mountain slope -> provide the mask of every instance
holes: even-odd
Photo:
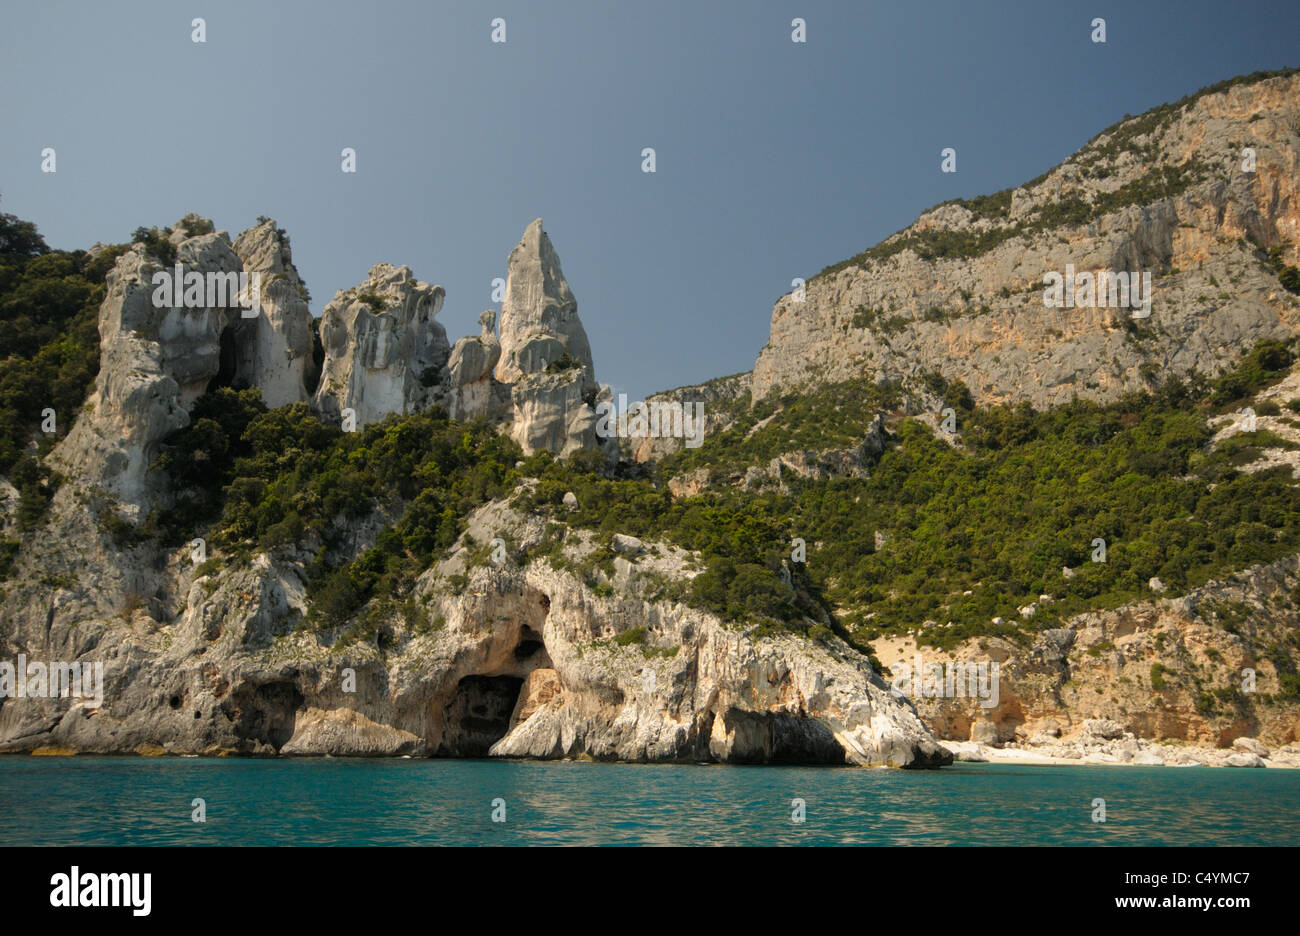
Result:
[[[938,206],[879,245],[810,279],[802,302],[792,293],[775,303],[768,342],[757,359],[752,379],[752,398],[860,377],[914,381],[929,370],[965,383],[979,402],[1027,401],[1039,408],[1082,397],[1111,401],[1127,390],[1146,388],[1156,374],[1218,373],[1259,340],[1286,338],[1300,328],[1300,301],[1281,284],[1278,273],[1297,264],[1300,218],[1300,76],[1293,71],[1235,79],[1113,126],[1055,169],[1017,189]],[[1134,318],[1128,309],[1045,307],[1044,275],[1067,272],[1067,263],[1077,271],[1151,272],[1154,294],[1149,318]],[[1247,147],[1255,151],[1254,171],[1243,171]]]
[[[704,440],[622,439],[621,461],[590,418],[601,396],[573,296],[538,220],[513,251],[500,337],[489,309],[478,334],[450,345],[435,320],[443,292],[386,263],[330,304],[314,350],[305,290],[292,273],[287,237],[268,219],[234,242],[196,215],[99,260],[35,257],[34,228],[10,225],[22,281],[73,285],[43,349],[74,332],[84,357],[88,297],[100,297],[100,374],[83,406],[89,366],[36,368],[35,402],[61,379],[61,445],[38,433],[34,403],[6,432],[16,465],[0,492],[0,658],[104,664],[104,700],[0,696],[0,750],[569,757],[941,766],[952,758],[931,733],[969,743],[1085,733],[1134,753],[1115,733],[1182,742],[1291,745],[1300,729],[1297,554],[1300,550],[1300,382],[1295,335],[1295,77],[1245,78],[1111,128],[1066,165],[1017,191],[939,207],[907,231],[811,280],[806,303],[778,305],[772,341],[755,371],[661,393],[656,401],[705,404]],[[1166,262],[1150,315],[1044,308],[1041,277],[1051,264]],[[1007,663],[1005,691],[992,710],[969,698],[909,699],[890,692],[877,659],[919,650],[932,657]],[[195,266],[267,273],[268,316],[248,320],[227,308],[158,306],[146,289],[156,269],[180,258]],[[1249,179],[1221,166],[1249,130],[1259,152]],[[0,286],[0,322],[21,321],[29,304]],[[1176,301],[1196,288],[1222,288],[1216,310]],[[1256,671],[1258,692],[1239,688],[1242,667]]]

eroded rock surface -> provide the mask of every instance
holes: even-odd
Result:
[[[0,749],[105,752],[492,756],[751,763],[842,763],[922,768],[951,762],[906,702],[892,698],[864,656],[833,638],[823,645],[792,636],[759,638],[695,609],[651,597],[662,575],[688,575],[688,556],[679,549],[642,543],[622,555],[602,590],[527,554],[546,536],[546,522],[494,501],[472,515],[467,536],[502,535],[512,546],[506,563],[475,566],[469,539],[418,579],[409,611],[384,617],[379,640],[335,648],[336,633],[303,630],[305,563],[310,557],[272,559],[265,555],[196,579],[188,562],[169,565],[167,594],[185,596],[177,613],[164,602],[127,607],[114,618],[108,590],[59,589],[48,606],[19,611],[12,643],[38,658],[69,659],[91,656],[106,663],[105,701],[98,709],[70,699],[8,700],[0,708]],[[590,535],[572,533],[562,551],[579,562],[595,548]],[[123,561],[108,548],[80,556],[83,567]]]
[[[1234,85],[1155,118],[1144,114],[1101,136],[1040,179],[1014,191],[1004,211],[977,212],[958,204],[940,205],[882,244],[913,243],[889,256],[825,272],[808,280],[804,302],[785,295],[773,308],[769,339],[753,368],[753,398],[854,378],[913,380],[931,369],[966,383],[978,402],[1030,401],[1037,409],[1067,402],[1074,396],[1112,401],[1126,391],[1145,389],[1155,375],[1220,372],[1257,340],[1288,338],[1300,327],[1300,302],[1281,287],[1264,251],[1281,246],[1285,264],[1300,261],[1300,75]],[[1077,271],[1151,271],[1154,298],[1149,318],[1135,320],[1127,308],[1045,308],[1043,277],[1049,270],[1064,274],[1068,263]],[[1019,225],[1020,231],[985,250],[969,247],[980,236],[996,240]],[[1244,148],[1256,151],[1256,171],[1242,170]],[[1081,224],[1070,218],[1094,205],[1100,215]],[[1130,190],[1150,193],[1127,205]]]
[[[1255,739],[1255,744],[1286,746],[1300,738],[1300,723],[1282,685],[1283,677],[1267,650],[1300,624],[1300,615],[1290,597],[1300,585],[1300,557],[1291,556],[1203,585],[1176,599],[1154,597],[1111,610],[1088,612],[1069,618],[1064,627],[1042,631],[1028,647],[999,637],[977,637],[943,653],[905,639],[882,640],[874,646],[882,663],[896,675],[920,657],[923,664],[999,664],[997,695],[983,701],[972,692],[926,697],[919,692],[908,693],[940,740],[1016,746],[1054,756],[1112,756],[1127,761],[1120,741],[1126,736],[1147,744],[1186,745],[1212,750],[1227,748],[1240,738]]]
[[[580,370],[593,374],[592,357],[586,333],[577,314],[577,302],[561,269],[560,262],[540,219],[536,219],[528,227],[509,257],[506,290],[501,312],[501,333],[502,355],[496,367],[496,378],[503,383],[516,383],[524,376],[541,372],[567,355]]]
[[[367,280],[358,286],[339,292],[323,311],[320,330],[325,359],[314,403],[317,409],[330,418],[341,419],[345,410],[352,410],[358,428],[391,414],[409,414],[427,407],[440,393],[442,370],[451,353],[444,328],[436,320],[445,296],[444,288],[419,281],[408,267],[380,263],[371,268]]]
[[[271,408],[307,400],[309,395],[306,384],[313,348],[312,321],[304,286],[293,263],[289,237],[269,219],[240,234],[233,246],[246,272],[260,274],[261,314],[254,320],[241,319],[237,326],[252,332],[242,344],[253,363],[246,370],[247,383],[260,389],[264,403]]]
[[[54,450],[50,460],[79,484],[95,486],[119,499],[127,512],[140,516],[154,504],[159,487],[147,478],[160,441],[169,433],[187,425],[194,400],[216,385],[258,386],[276,403],[303,399],[302,367],[310,352],[310,325],[305,304],[295,300],[299,280],[290,260],[288,244],[269,222],[242,234],[235,245],[224,231],[214,231],[211,222],[191,214],[178,222],[169,239],[176,249],[175,264],[165,264],[138,243],[120,257],[107,277],[107,294],[99,313],[101,361],[95,388],[69,434]],[[263,304],[254,310],[252,297],[234,290],[212,295],[204,287],[199,303],[187,303],[181,289],[164,298],[158,295],[155,274],[174,275],[177,263],[186,279],[192,274],[237,277],[240,273],[264,272],[269,282]],[[253,269],[245,268],[240,249]]]
[[[359,425],[441,404],[455,418],[468,421],[479,419],[500,423],[528,455],[541,448],[560,454],[614,444],[597,437],[595,406],[603,391],[595,380],[589,344],[558,257],[539,220],[532,223],[510,256],[499,338],[494,332],[495,315],[489,309],[479,318],[481,334],[461,339],[449,348],[444,330],[434,319],[443,304],[443,290],[417,281],[408,268],[377,264],[364,284],[340,292],[324,311],[320,328],[325,361],[314,403],[319,412],[334,420],[350,408]]]
[[[447,367],[447,389],[445,401],[448,414],[453,418],[464,420],[479,418],[500,419],[508,413],[508,387],[494,380],[494,370],[501,355],[501,344],[495,333],[496,313],[486,309],[479,317],[481,335],[462,338],[452,348]]]

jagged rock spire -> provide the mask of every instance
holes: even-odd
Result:
[[[340,291],[323,311],[320,332],[326,358],[314,402],[319,411],[337,419],[346,408],[354,410],[358,427],[393,413],[409,413],[424,408],[437,396],[450,349],[443,326],[436,319],[446,294],[443,288],[416,280],[409,267],[380,263],[371,268],[367,281],[354,288]]]
[[[306,298],[306,290],[293,263],[289,237],[269,218],[239,235],[233,246],[246,272],[260,274],[260,309],[257,319],[240,319],[237,325],[248,362],[245,368],[249,384],[260,388],[265,405],[272,408],[306,400],[309,395],[304,381],[313,348],[311,315]]]
[[[515,383],[523,376],[543,371],[566,354],[590,376],[595,377],[588,337],[577,313],[577,302],[563,274],[559,259],[539,217],[530,224],[509,257],[505,296],[501,312],[501,358],[496,367],[496,379],[505,383]]]

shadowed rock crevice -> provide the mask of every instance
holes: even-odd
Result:
[[[712,720],[713,740],[710,746],[712,754],[718,759],[737,764],[829,764],[842,765],[846,763],[846,753],[828,726],[819,720],[783,713],[745,711],[732,708]]]
[[[268,745],[277,752],[293,737],[298,712],[305,700],[297,686],[288,680],[263,684],[254,688],[246,685],[237,690],[222,706],[223,711],[233,724],[236,737],[250,744],[251,753],[261,753],[262,745]]]
[[[311,327],[312,337],[312,347],[310,363],[304,368],[303,379],[303,388],[308,398],[313,397],[319,387],[325,356],[325,352],[320,336],[318,319],[314,319]]]
[[[219,389],[228,387],[237,390],[246,389],[250,384],[245,372],[244,360],[248,353],[250,331],[246,326],[241,328],[241,320],[235,320],[221,330],[218,341],[219,345],[218,365],[217,372],[208,383],[205,392],[211,393]]]
[[[436,756],[471,757],[486,757],[492,745],[507,734],[524,679],[520,677],[507,675],[487,676],[474,675],[462,678],[447,711],[447,728]]]
[[[525,661],[533,659],[539,651],[544,650],[544,644],[541,635],[525,624],[521,631],[520,639],[513,652],[516,661]]]

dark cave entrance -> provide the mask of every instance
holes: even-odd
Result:
[[[206,388],[207,393],[226,387],[238,390],[246,389],[249,385],[247,379],[240,374],[241,366],[241,346],[243,342],[241,320],[237,319],[222,330],[219,337],[219,361],[217,374],[212,377]]]
[[[431,755],[437,757],[484,758],[489,756],[490,749],[522,721],[561,693],[544,638],[544,622],[549,609],[549,599],[542,593],[536,605],[526,603],[523,610],[526,619],[499,631],[490,645],[483,648],[478,664],[480,672],[462,676],[452,689],[449,685],[433,702],[432,723],[440,734]],[[539,674],[538,669],[552,672]]]
[[[224,713],[234,724],[234,733],[244,742],[269,744],[277,751],[292,738],[295,729],[297,713],[304,703],[304,697],[293,682],[283,681],[254,686],[243,685],[223,702],[221,707]],[[174,695],[168,704],[174,709],[180,709],[181,698]]]
[[[521,677],[505,675],[495,676],[472,675],[464,677],[459,681],[456,694],[447,708],[446,731],[438,753],[444,756],[467,757],[487,757],[490,747],[506,735],[524,681]]]
[[[314,396],[319,384],[322,373],[325,355],[323,346],[320,336],[320,318],[313,317],[311,322],[312,342],[311,364],[304,369],[303,376],[304,388],[309,396]]]
[[[521,630],[520,639],[513,652],[514,660],[519,661],[530,660],[540,651],[545,649],[541,634],[526,625]]]

